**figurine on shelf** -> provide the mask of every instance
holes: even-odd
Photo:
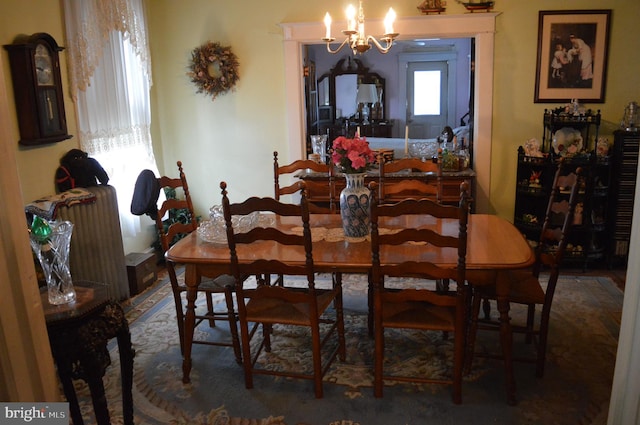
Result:
[[[577,98],[573,98],[571,102],[572,108],[572,112],[574,116],[576,116],[580,114],[580,107],[579,102]]]
[[[543,157],[543,155],[540,149],[540,143],[537,139],[533,138],[531,138],[525,143],[524,147],[525,155],[531,157]]]
[[[608,156],[609,148],[609,143],[608,138],[600,137],[597,142],[597,148],[596,146],[597,156],[600,157],[604,157]]]
[[[540,180],[541,175],[542,171],[541,170],[539,171],[532,171],[529,180],[529,186],[532,187],[541,187]]]
[[[564,110],[566,114],[575,116],[576,117],[582,116],[587,114],[587,110],[585,106],[580,104],[578,99],[577,98],[573,98],[570,103],[566,104]]]
[[[582,225],[583,219],[583,215],[584,207],[582,202],[576,204],[574,212],[574,216],[573,225],[579,226]]]

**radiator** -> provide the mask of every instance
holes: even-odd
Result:
[[[74,224],[70,249],[70,271],[74,280],[88,280],[108,284],[110,296],[117,300],[123,300],[129,298],[129,290],[116,193],[115,188],[107,184],[94,187],[86,188],[96,195],[96,201],[92,203],[82,204],[58,208],[56,220],[68,220]]]

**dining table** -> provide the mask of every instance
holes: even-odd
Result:
[[[195,308],[198,286],[202,277],[213,278],[230,273],[230,253],[225,237],[213,241],[196,231],[175,243],[165,254],[166,260],[184,266],[187,304],[184,323],[183,382],[189,384],[192,365],[191,353],[195,322]],[[466,269],[472,271],[494,271],[526,268],[534,262],[533,251],[526,239],[512,223],[496,215],[488,214],[470,214],[468,219]],[[371,245],[368,237],[358,241],[345,240],[340,214],[310,214],[314,266],[317,272],[368,274],[372,264]],[[512,336],[509,315],[509,279],[497,279],[496,289],[501,328],[500,336],[504,361],[507,401],[511,405],[516,404],[516,389],[512,361]],[[382,264],[397,264],[410,259],[416,261],[430,261],[442,266],[457,267],[458,250],[436,248],[429,245],[405,244],[397,246],[385,253],[381,260]],[[248,247],[237,247],[240,264],[244,259],[275,258],[292,265],[303,265],[305,261],[304,251],[298,248],[279,245],[271,241],[260,241]],[[459,220],[412,215],[384,219],[379,222],[380,232],[397,231],[404,228],[433,228],[445,234],[457,235],[459,230]],[[270,224],[285,232],[302,232],[302,222],[300,217],[275,217]]]

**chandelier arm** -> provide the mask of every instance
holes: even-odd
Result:
[[[338,47],[337,49],[333,50],[332,51],[330,45],[331,41],[326,41],[327,51],[332,54],[338,53],[350,40],[350,37],[347,37]]]
[[[388,53],[393,44],[393,38],[385,38],[384,41],[386,41],[386,47],[384,47],[380,44],[376,38],[370,35],[367,38],[367,44],[370,40],[374,44],[381,53],[384,54]]]

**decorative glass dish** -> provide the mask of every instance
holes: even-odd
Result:
[[[203,241],[220,244],[227,244],[226,226],[221,205],[215,205],[210,210],[210,219],[201,222],[197,230],[198,235]],[[232,216],[232,226],[239,232],[245,232],[255,227],[267,227],[273,225],[274,219],[273,215],[263,214],[258,212],[254,212],[248,215],[238,216],[236,215]]]
[[[408,147],[409,151],[409,154],[411,157],[420,158],[423,160],[430,159],[436,156],[438,151],[439,146],[437,142],[433,141],[425,141],[423,142],[416,142],[410,143]]]

